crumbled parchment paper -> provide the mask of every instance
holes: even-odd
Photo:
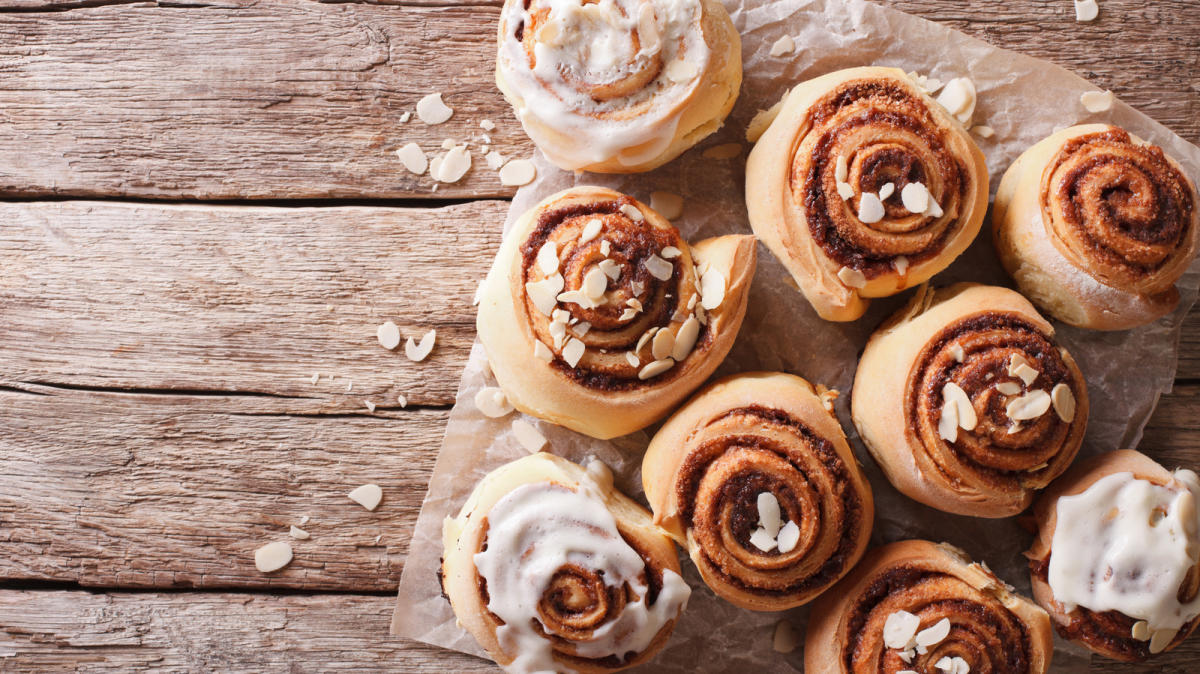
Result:
[[[1088,113],[1079,101],[1080,93],[1097,90],[1085,80],[1052,64],[998,48],[932,22],[860,0],[725,1],[741,34],[745,74],[740,100],[722,130],[676,160],[649,174],[618,176],[565,173],[537,156],[538,179],[517,192],[506,225],[549,194],[581,183],[608,186],[649,202],[651,191],[668,191],[684,196],[683,215],[674,222],[690,241],[730,232],[750,232],[744,204],[743,171],[749,147],[743,132],[755,113],[776,103],[793,84],[842,68],[864,65],[894,66],[945,80],[968,75],[979,89],[974,123],[993,127],[995,136],[976,140],[987,157],[993,194],[1004,170],[1025,149],[1058,128],[1086,122],[1111,122],[1165,148],[1194,179],[1200,177],[1200,150],[1118,100],[1109,112]],[[877,512],[872,544],[917,537],[959,545],[1028,597],[1030,580],[1022,553],[1031,539],[1013,519],[985,520],[942,513],[909,500],[892,488],[860,443],[849,417],[849,394],[858,355],[874,327],[906,300],[910,293],[873,302],[866,316],[853,323],[823,322],[791,284],[782,266],[760,245],[758,269],[746,318],[735,346],[715,376],[749,370],[783,370],[842,391],[836,410],[874,489]],[[515,414],[498,420],[484,417],[471,402],[478,388],[493,384],[482,347],[476,342],[464,374],[404,567],[393,633],[483,657],[475,641],[459,626],[437,583],[443,518],[456,513],[479,479],[490,470],[525,453],[509,429]],[[1101,333],[1058,325],[1058,339],[1075,357],[1088,381],[1091,409],[1082,456],[1136,445],[1159,396],[1170,390],[1175,374],[1180,326],[1200,287],[1200,264],[1194,264],[1179,284],[1183,298],[1177,312],[1151,325],[1125,332]],[[803,631],[808,607],[780,614],[743,611],[717,598],[704,586],[690,561],[683,557],[684,577],[694,589],[691,601],[667,647],[645,669],[668,673],[802,670],[802,648],[784,656],[771,648],[774,624],[785,617]],[[595,457],[611,465],[624,492],[641,499],[639,460],[653,428],[608,443],[530,418],[549,439],[549,451],[582,463]],[[991,248],[989,219],[974,245],[933,283],[940,286],[963,280],[1011,286]],[[1054,671],[1087,671],[1087,651],[1058,640]],[[729,161],[702,158],[705,148],[734,142],[743,144],[743,152]],[[794,36],[796,52],[770,57],[771,46],[783,35]]]

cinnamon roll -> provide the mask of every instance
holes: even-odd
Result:
[[[1173,311],[1180,297],[1174,285],[1196,254],[1200,217],[1195,186],[1175,161],[1158,148],[1113,125],[1093,124],[1068,128],[1051,135],[1022,154],[1005,173],[996,196],[993,217],[995,246],[1005,267],[1023,293],[1057,319],[1076,326],[1102,330],[1121,330],[1145,324]]]
[[[871,490],[852,454],[839,423],[807,381],[784,373],[749,373],[721,379],[707,387],[668,420],[652,440],[642,465],[643,484],[656,522],[686,547],[706,583],[720,596],[739,607],[773,612],[805,604],[843,576],[861,557],[871,532],[874,510]]]
[[[689,246],[666,220],[644,204],[610,189],[580,186],[548,197],[520,218],[506,236],[482,289],[477,326],[493,372],[510,402],[521,411],[601,439],[631,433],[659,419],[705,381],[728,352],[742,322],[755,263],[755,238],[742,235],[711,238]]]
[[[1053,649],[1050,621],[1045,612],[993,575],[985,565],[974,563],[957,547],[920,540],[905,540],[874,549],[841,583],[815,601],[808,628],[805,653],[805,671],[809,674],[829,674],[908,671],[912,672],[1038,674],[1048,671]]]
[[[691,592],[681,575],[674,545],[652,525],[649,513],[613,488],[608,470],[584,469],[564,459],[540,452],[512,462],[489,473],[476,487],[457,517],[445,519],[443,534],[444,549],[440,580],[459,622],[498,664],[510,672],[560,671],[613,672],[646,662],[665,644]]]
[[[980,228],[988,202],[988,174],[982,153],[958,122],[899,69],[867,67],[842,70],[800,84],[784,97],[779,112],[749,155],[746,176],[746,197],[752,229],[785,266],[817,313],[826,320],[847,321],[861,317],[870,298],[888,296],[923,282],[946,267],[969,246]]]
[[[1200,623],[1200,514],[1195,503],[1200,494],[1200,478],[1191,470],[1169,471],[1139,452],[1126,450],[1106,453],[1079,464],[1051,486],[1036,503],[1034,513],[1038,529],[1029,557],[1034,599],[1048,611],[1059,634],[1106,657],[1126,661],[1141,661],[1179,645]]]
[[[496,81],[530,137],[551,162],[563,169],[613,173],[632,173],[650,170],[671,160],[719,128],[736,101],[742,77],[740,39],[723,5],[717,0],[506,0],[500,14]]]
[[[1087,422],[1088,400],[1084,378],[1068,352],[1054,343],[1054,330],[1021,295],[1009,289],[960,283],[944,290],[920,289],[909,304],[881,326],[871,337],[859,362],[852,395],[852,416],[865,444],[895,487],[910,498],[947,512],[993,518],[1017,514],[1031,503],[1035,493],[1066,470],[1080,448]]]

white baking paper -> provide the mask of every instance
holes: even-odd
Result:
[[[968,75],[979,89],[974,123],[993,127],[995,136],[977,141],[987,157],[993,193],[1008,164],[1025,149],[1058,128],[1085,122],[1112,122],[1165,148],[1194,178],[1200,176],[1200,150],[1119,100],[1107,113],[1087,113],[1078,97],[1095,86],[1052,64],[998,48],[932,22],[860,0],[726,0],[742,38],[745,75],[738,105],[721,131],[668,165],[648,174],[613,176],[563,173],[537,155],[538,179],[516,194],[505,226],[545,196],[580,183],[608,186],[648,202],[651,191],[663,190],[684,196],[683,215],[674,222],[689,240],[733,232],[750,233],[743,196],[746,125],[758,110],[770,107],[795,83],[842,68],[864,65],[894,66],[945,80]],[[957,544],[1028,596],[1028,570],[1022,554],[1031,538],[1011,519],[997,521],[950,515],[912,502],[895,491],[863,448],[850,421],[848,402],[857,356],[873,328],[907,299],[910,293],[874,302],[866,315],[854,323],[823,322],[790,283],[782,266],[760,245],[758,270],[739,339],[717,375],[753,370],[784,370],[841,391],[837,412],[870,479],[877,505],[873,544],[914,537]],[[493,385],[482,348],[476,343],[466,367],[401,579],[393,633],[443,647],[484,656],[472,638],[458,626],[437,582],[443,518],[455,514],[479,479],[490,470],[525,453],[509,429],[513,418],[489,419],[474,409],[473,396],[481,386]],[[1177,312],[1151,325],[1125,332],[1103,333],[1058,326],[1058,339],[1075,357],[1088,381],[1091,409],[1082,456],[1136,445],[1159,396],[1170,390],[1175,374],[1180,326],[1200,287],[1200,265],[1194,265],[1179,284],[1183,298]],[[785,656],[771,649],[774,624],[790,619],[803,634],[807,608],[781,614],[745,612],[718,599],[704,586],[690,561],[684,558],[685,577],[694,589],[690,604],[667,647],[644,669],[668,673],[802,670],[802,647]],[[599,441],[530,418],[549,439],[550,451],[581,463],[596,457],[611,465],[624,492],[641,499],[639,464],[651,429],[610,442]],[[938,285],[967,280],[1011,286],[991,248],[988,222],[974,246],[933,282]],[[1054,671],[1087,671],[1087,651],[1058,640]],[[705,148],[739,142],[743,152],[728,161],[703,158]],[[770,57],[771,46],[783,35],[794,36],[795,53]]]

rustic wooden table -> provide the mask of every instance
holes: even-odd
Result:
[[[510,190],[479,165],[460,183],[439,188],[403,171],[392,151],[410,140],[432,149],[445,137],[466,137],[484,117],[496,121],[496,146],[507,155],[527,156],[532,149],[491,81],[497,0],[400,0],[400,5],[271,0],[0,0],[0,425],[0,670],[305,670],[495,671],[488,662],[388,637],[388,623],[412,528],[473,334],[472,293],[496,248]],[[1200,6],[1195,0],[1102,0],[1099,21],[1076,24],[1070,0],[989,2],[897,0],[892,5],[1076,70],[1195,142],[1200,142]],[[1200,465],[1200,316],[1185,327],[1176,391],[1161,401],[1141,449],[1166,464]],[[430,360],[416,365],[377,346],[374,326],[389,318],[408,332],[436,326],[439,344]],[[257,573],[252,552],[307,515],[311,540],[293,542],[297,558],[280,574]],[[438,128],[399,119],[422,95],[441,90],[456,116]],[[373,514],[349,501],[344,493],[367,481],[382,485],[386,498]],[[1200,636],[1160,661],[1169,671],[1188,671],[1200,655]],[[1097,663],[1097,671],[1154,671]]]

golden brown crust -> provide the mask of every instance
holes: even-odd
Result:
[[[1040,673],[1048,671],[1053,649],[1049,617],[1039,607],[1014,592],[982,565],[972,563],[962,552],[948,545],[909,539],[873,549],[851,573],[814,603],[806,638],[804,670],[810,674],[896,672],[900,670],[935,671],[934,664],[943,657],[963,657],[972,672]],[[900,650],[885,647],[881,630],[889,615],[902,609],[919,617],[921,631],[947,617],[952,625],[948,636],[924,654],[915,654],[910,664],[900,659]]]
[[[690,247],[671,224],[644,204],[612,190],[594,187],[578,187],[550,196],[521,217],[505,237],[482,292],[476,327],[498,382],[516,409],[601,439],[631,433],[659,419],[702,383],[725,357],[740,327],[755,266],[754,237],[733,235],[707,239]],[[580,290],[587,275],[608,258],[621,267],[619,276],[607,280],[607,301],[595,308],[560,300],[554,308],[569,315],[572,324],[555,327],[553,319],[539,308],[525,285],[539,282],[547,276],[537,262],[538,251],[548,242],[555,243],[564,292]],[[691,319],[696,330],[695,346],[665,372],[642,380],[644,369],[655,360],[653,342],[641,340],[649,330],[659,328],[679,337]],[[724,278],[724,296],[719,305],[705,312],[699,290],[706,269]],[[647,262],[672,246],[680,252],[670,260],[673,275],[664,282],[650,273]],[[578,340],[586,350],[573,367],[563,350],[571,340]],[[602,233],[585,242],[580,235],[592,220],[603,223]],[[535,347],[551,353],[549,360],[536,356]],[[623,317],[631,306],[641,307],[632,318]],[[640,359],[635,367],[627,358],[632,351]],[[640,221],[628,213],[631,207],[643,215]]]
[[[1200,217],[1195,186],[1176,162],[1159,149],[1115,126],[1092,124],[1066,128],[1037,143],[1019,157],[1006,172],[997,193],[993,217],[995,245],[1005,267],[1023,293],[1055,317],[1075,326],[1117,331],[1145,324],[1172,311],[1180,298],[1174,285],[1196,254]]]
[[[926,288],[871,336],[859,363],[852,398],[852,417],[865,443],[891,481],[902,492],[913,499],[945,511],[984,517],[1003,517],[1018,513],[1031,503],[1035,493],[1068,468],[1082,442],[1088,414],[1087,384],[1071,356],[1055,344],[1053,329],[1022,296],[1006,288],[961,284],[935,292]],[[1051,392],[1061,383],[1075,401],[1073,418],[1066,422],[1054,406],[1032,419],[1016,422],[1009,417],[1009,403],[1038,391]],[[957,425],[953,441],[944,438],[939,425],[946,411],[947,387],[953,383],[968,397],[976,423],[971,429]],[[1010,372],[1014,357],[1024,358],[1037,374],[1028,384]]]
[[[643,483],[657,523],[687,548],[707,584],[723,599],[752,610],[782,610],[807,603],[848,571],[861,556],[869,538],[874,514],[872,493],[853,456],[840,426],[807,381],[784,373],[747,373],[721,379],[705,388],[666,422],[651,442],[643,461]],[[788,553],[764,552],[749,542],[758,521],[757,496],[768,491],[777,497],[785,521],[794,521],[800,529],[799,543]]]
[[[898,69],[872,67],[846,69],[802,83],[785,96],[778,114],[756,144],[747,163],[746,196],[751,224],[756,234],[784,264],[822,319],[839,321],[856,320],[865,310],[868,298],[888,296],[925,281],[950,264],[977,236],[988,204],[988,175],[983,155],[963,127]],[[911,182],[924,184],[943,211],[942,215],[912,213],[903,205],[902,192]],[[887,183],[894,185],[894,195],[884,200],[885,213],[880,221],[867,225],[857,215],[863,192],[875,194]],[[846,182],[855,194],[848,200],[839,195],[838,157],[846,158]]]
[[[443,560],[440,575],[443,591],[452,605],[459,624],[471,634],[496,662],[502,665],[510,663],[517,654],[505,652],[495,632],[503,622],[489,610],[486,583],[475,568],[474,555],[487,546],[487,514],[494,505],[515,489],[527,484],[548,484],[574,490],[585,481],[601,488],[605,504],[615,517],[619,533],[643,559],[652,585],[661,585],[663,572],[668,569],[679,574],[680,568],[674,545],[653,524],[649,513],[607,483],[590,478],[584,469],[569,461],[544,453],[537,453],[501,466],[481,479],[456,518],[447,518],[443,528]],[[593,627],[607,623],[623,606],[621,593],[613,594],[582,591],[574,594],[596,599],[596,605],[567,612],[555,611],[556,595],[573,585],[601,582],[591,570],[577,567],[555,578],[559,585],[549,588],[540,603],[543,623],[554,626],[560,637],[555,639],[555,659],[579,673],[613,672],[647,662],[666,642],[675,625],[674,619],[663,626],[649,647],[622,662],[613,657],[594,660],[572,655],[570,643],[562,637],[573,634],[585,640]]]
[[[1149,641],[1133,639],[1131,630],[1135,620],[1117,611],[1095,612],[1080,606],[1069,612],[1054,597],[1048,582],[1048,572],[1054,534],[1057,523],[1057,503],[1060,498],[1080,494],[1104,477],[1119,473],[1131,473],[1136,478],[1164,486],[1174,480],[1171,472],[1145,455],[1133,450],[1118,450],[1099,455],[1080,462],[1049,487],[1036,501],[1033,512],[1037,530],[1033,544],[1026,554],[1030,561],[1031,578],[1034,600],[1048,612],[1059,634],[1088,648],[1097,654],[1120,661],[1138,662],[1150,658]],[[1183,627],[1164,650],[1170,650],[1183,641],[1200,623],[1199,617]]]

